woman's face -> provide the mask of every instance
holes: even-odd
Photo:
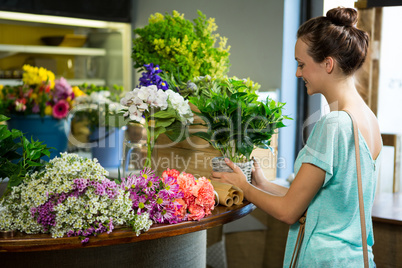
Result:
[[[324,77],[326,77],[323,72],[326,74],[325,69],[325,64],[315,62],[311,56],[307,54],[308,46],[305,42],[300,39],[298,39],[295,46],[295,58],[298,63],[297,71],[296,72],[296,76],[303,79],[309,95],[312,95],[318,93],[322,93],[323,87]]]

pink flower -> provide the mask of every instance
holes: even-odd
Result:
[[[184,199],[187,199],[193,196],[191,192],[192,188],[195,184],[195,179],[193,175],[189,173],[182,172],[177,178],[177,182],[184,195]]]
[[[163,179],[166,179],[168,177],[172,177],[176,179],[177,179],[177,178],[180,174],[180,172],[175,169],[169,169],[169,168],[163,172],[162,175]]]
[[[52,113],[54,118],[60,119],[65,118],[68,114],[69,110],[69,106],[68,102],[64,100],[61,100],[55,104],[53,108],[53,112]]]
[[[27,102],[23,99],[18,99],[20,100],[16,100],[15,103],[15,107],[16,111],[21,112],[26,110],[26,107],[25,102]]]
[[[188,215],[188,219],[191,220],[198,220],[202,219],[205,215],[205,213],[204,208],[196,204],[191,204],[188,209],[190,214]]]
[[[199,205],[205,209],[206,215],[210,214],[214,207],[214,190],[212,185],[210,181],[204,177],[202,177],[198,179],[197,183],[192,189],[192,194],[196,197],[195,202],[195,203]]]

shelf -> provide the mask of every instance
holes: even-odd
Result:
[[[90,85],[93,84],[99,86],[105,86],[105,84],[106,84],[104,79],[89,78],[87,79],[67,79],[68,83],[73,86],[76,86],[81,85],[84,83],[86,83]],[[22,83],[21,79],[0,79],[0,85],[5,85],[14,86],[21,85]]]
[[[12,55],[20,53],[41,54],[49,54],[66,55],[89,56],[106,56],[106,49],[100,48],[88,48],[64,47],[40,46],[18,45],[8,45],[0,44],[0,58],[4,58]]]

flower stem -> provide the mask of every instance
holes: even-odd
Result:
[[[148,122],[148,118],[146,116],[144,126],[146,130],[147,134],[147,157],[144,166],[147,167],[151,168],[152,160],[153,143],[151,135],[151,132],[149,128]]]

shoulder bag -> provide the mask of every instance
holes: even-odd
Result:
[[[356,161],[357,180],[359,201],[360,220],[361,226],[361,231],[363,252],[364,266],[365,268],[369,268],[368,255],[368,250],[367,246],[365,217],[364,208],[363,192],[362,185],[361,173],[360,154],[359,142],[358,129],[357,124],[354,118],[350,112],[346,110],[344,110],[350,117],[352,121],[353,125],[354,139],[355,143]],[[303,216],[299,219],[300,227],[295,246],[290,265],[289,267],[296,267],[299,253],[304,235],[305,225],[307,213],[307,209]]]

